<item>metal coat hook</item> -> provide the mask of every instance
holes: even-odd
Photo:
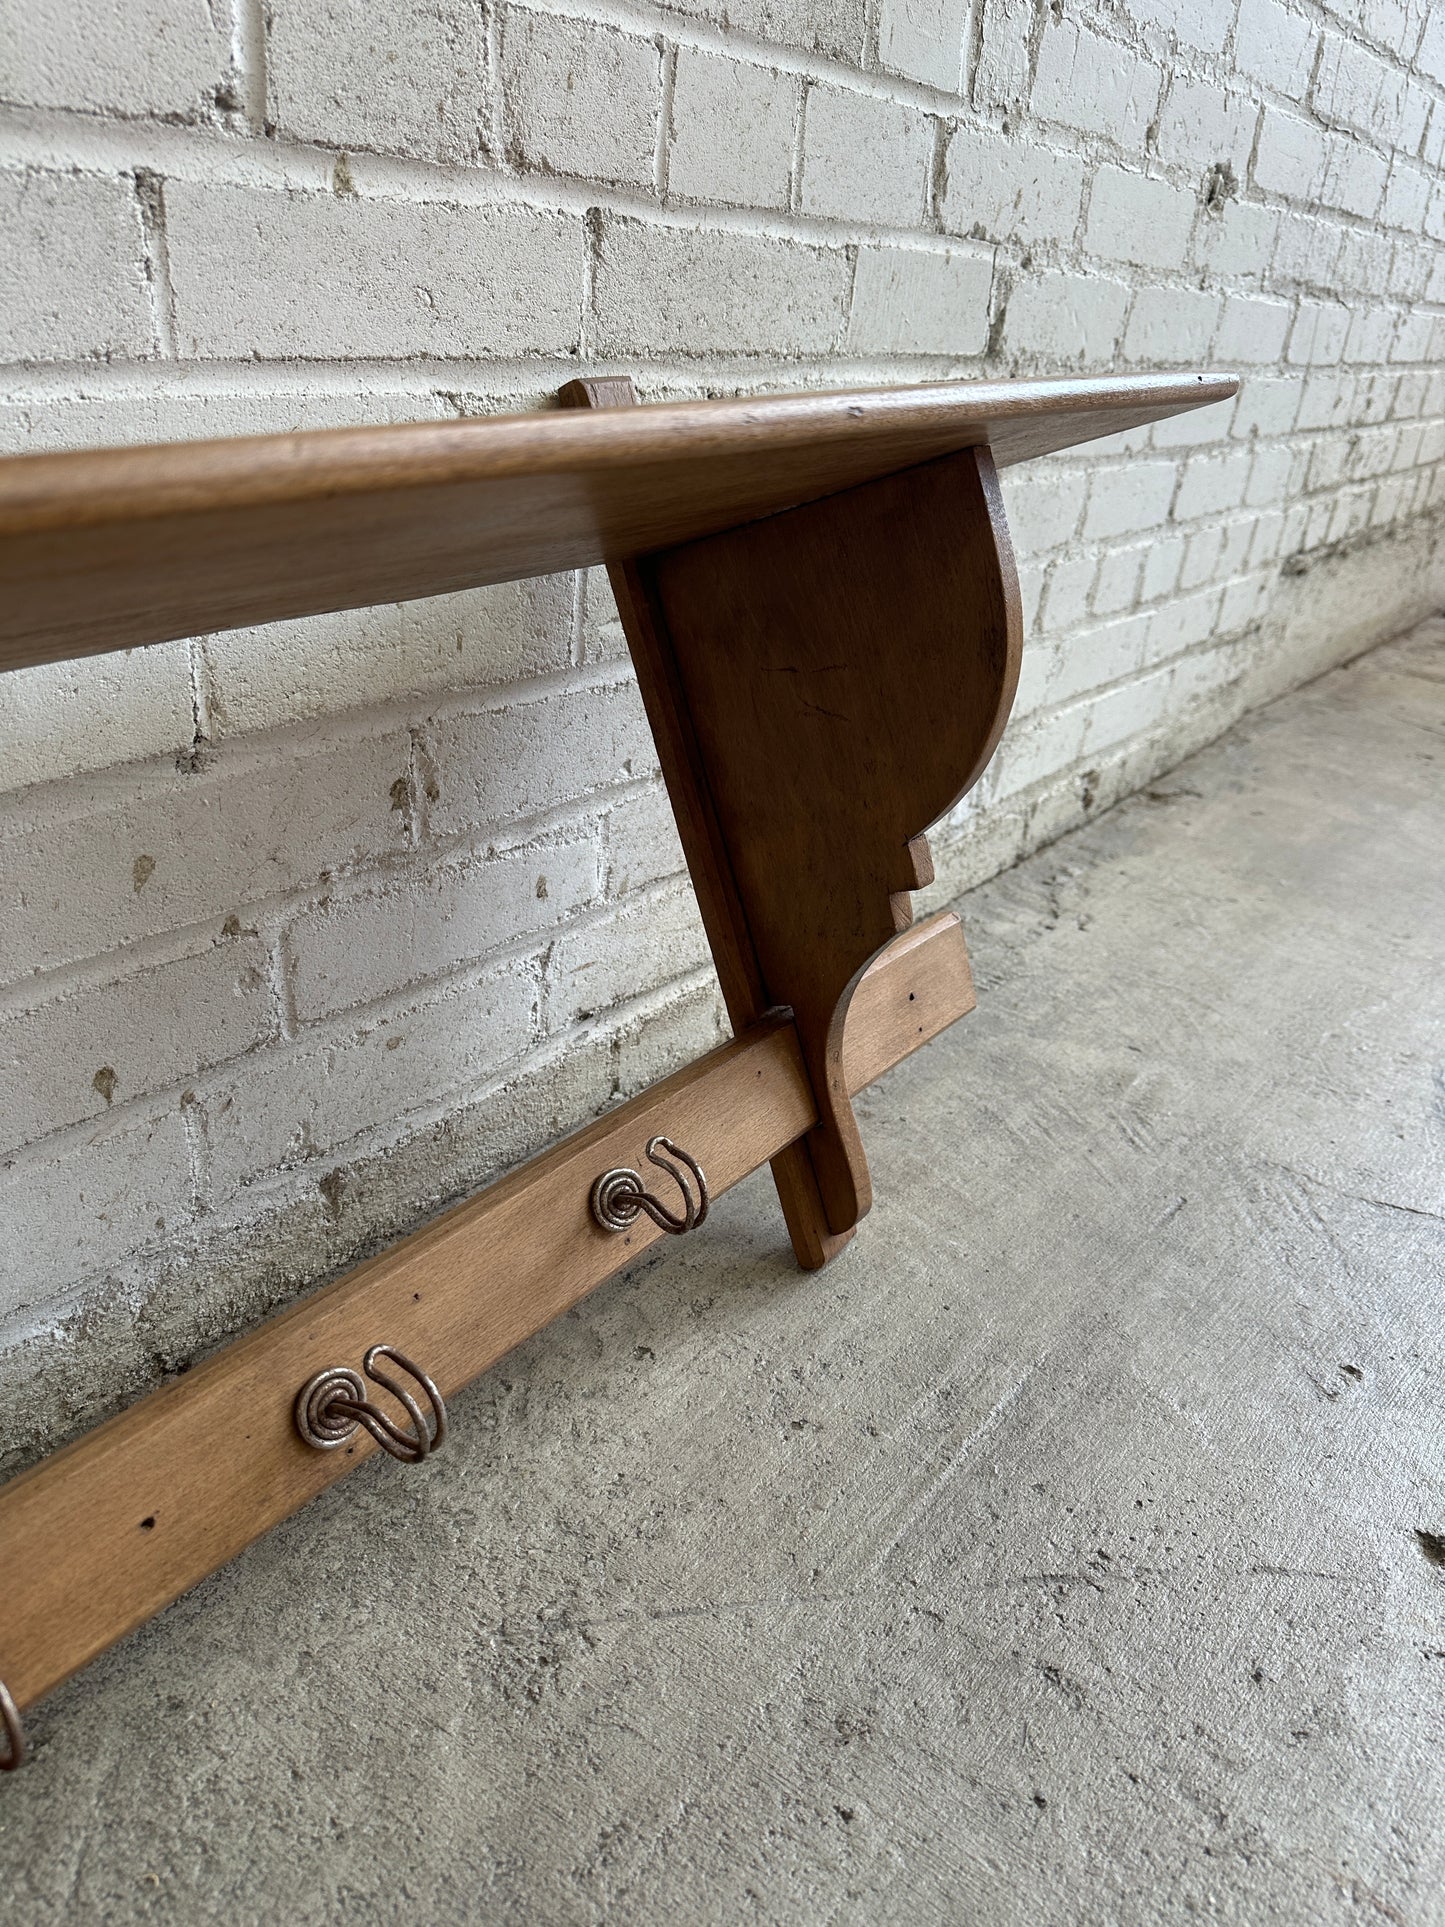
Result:
[[[446,1435],[446,1410],[441,1394],[431,1378],[404,1354],[389,1345],[375,1345],[366,1352],[362,1363],[365,1374],[389,1392],[407,1412],[413,1430],[405,1431],[368,1397],[363,1377],[348,1367],[330,1367],[316,1374],[299,1389],[294,1405],[295,1426],[302,1439],[316,1450],[333,1450],[347,1442],[362,1426],[387,1453],[404,1462],[418,1462],[440,1447]],[[376,1365],[378,1358],[391,1360],[420,1385],[431,1407],[431,1422],[426,1421],[416,1399],[394,1378]]]
[[[680,1236],[705,1222],[710,1201],[706,1176],[696,1160],[667,1137],[658,1134],[649,1140],[645,1148],[647,1159],[671,1176],[682,1192],[685,1210],[681,1218],[669,1210],[645,1188],[639,1172],[627,1167],[617,1167],[598,1176],[591,1189],[590,1202],[593,1218],[604,1229],[618,1233],[629,1228],[644,1211],[664,1232]],[[689,1172],[697,1187],[696,1199],[688,1179]]]
[[[29,1751],[24,1727],[14,1700],[4,1681],[0,1679],[0,1723],[3,1727],[7,1743],[6,1752],[0,1758],[0,1771],[14,1771],[24,1764]]]

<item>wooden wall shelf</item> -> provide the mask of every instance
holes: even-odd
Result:
[[[532,416],[20,458],[0,462],[0,670],[240,625],[413,597],[603,562],[609,569],[736,1037],[0,1488],[0,1705],[16,1760],[22,1709],[378,1448],[364,1428],[331,1451],[304,1442],[292,1408],[305,1381],[328,1366],[355,1370],[373,1345],[398,1347],[447,1397],[666,1233],[645,1215],[612,1232],[592,1213],[592,1185],[608,1168],[657,1175],[644,1150],[662,1137],[696,1162],[714,1196],[769,1160],[799,1262],[823,1265],[851,1238],[872,1194],[850,1098],[974,1005],[958,918],[912,923],[909,893],[932,878],[924,832],[978,779],[998,743],[1017,683],[1021,636],[1017,584],[995,469],[1229,397],[1232,377],[1196,374],[952,385],[640,407],[624,379],[571,383],[559,411]],[[418,1423],[385,1396],[374,1402],[412,1440]]]

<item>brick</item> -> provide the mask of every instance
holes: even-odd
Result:
[[[91,383],[76,391],[59,393],[43,411],[20,410],[15,401],[0,400],[0,446],[16,452],[203,438],[454,417],[456,408],[438,394],[422,392],[403,379],[348,393],[328,392],[323,385],[300,387],[285,376],[271,387],[262,382],[192,389],[170,385],[99,389]]]
[[[1324,206],[1335,207],[1364,218],[1373,218],[1382,204],[1389,172],[1389,159],[1352,137],[1335,136],[1328,141],[1324,176],[1318,193]]]
[[[554,1032],[634,999],[640,991],[707,967],[710,958],[691,886],[672,886],[650,892],[557,939],[547,965],[547,1027]]]
[[[1024,108],[1030,80],[1030,33],[1036,15],[1032,0],[981,0],[978,46],[971,86],[972,105],[979,114],[995,114],[1011,118]]]
[[[1098,569],[1098,558],[1092,555],[1061,558],[1050,567],[1042,607],[1042,623],[1056,633],[1067,633],[1075,628],[1086,618]],[[1050,700],[1054,699],[1051,682]]]
[[[951,232],[972,237],[1005,240],[1022,247],[1040,241],[1064,241],[1073,237],[1080,212],[1084,174],[1082,158],[1037,144],[1001,137],[985,130],[961,126],[953,129],[946,154],[946,185],[941,213],[943,225]]]
[[[1278,362],[1282,358],[1294,312],[1291,303],[1245,296],[1228,296],[1225,301],[1214,348],[1215,358],[1224,363],[1266,364]]]
[[[399,1134],[407,1117],[428,1116],[448,1100],[499,1078],[534,1041],[537,986],[528,971],[509,965],[453,983],[436,999],[415,999],[400,1009],[371,1017],[362,1025],[260,1052],[212,1082],[204,1092],[213,1182],[218,1198],[225,1199],[247,1183],[284,1169],[315,1164],[369,1133]]]
[[[1159,268],[1181,268],[1186,261],[1196,208],[1195,198],[1167,183],[1108,164],[1099,169],[1092,186],[1084,242],[1091,251],[1138,265]]]
[[[726,25],[736,31],[781,46],[797,46],[838,57],[856,66],[861,65],[865,13],[864,0],[676,0],[673,11]]]
[[[1253,168],[1255,184],[1265,192],[1309,202],[1324,179],[1326,168],[1326,139],[1320,130],[1307,122],[1266,107],[1262,115]]]
[[[697,354],[711,352],[821,353],[832,349],[843,331],[851,274],[846,250],[806,246],[757,235],[653,225],[622,217],[606,220],[598,263],[596,302],[598,352],[606,354]]]
[[[1019,589],[1023,632],[1026,638],[1036,633],[1043,591],[1044,567],[1041,563],[1024,562],[1019,568]],[[1038,652],[1027,652],[1021,677],[1020,689],[1027,681],[1030,688],[1034,688],[1037,678],[1030,676],[1030,658]]]
[[[848,351],[861,354],[926,354],[968,356],[981,354],[988,343],[992,258],[954,250],[927,250],[867,245],[859,250],[848,333]]]
[[[1288,512],[1282,508],[1256,512],[1247,559],[1251,567],[1258,567],[1273,561],[1279,554],[1283,545],[1285,528],[1288,520]]]
[[[589,666],[601,662],[628,662],[630,653],[605,568],[595,567],[584,572],[581,585],[582,611],[580,642],[580,661]]]
[[[1388,309],[1368,309],[1354,312],[1351,317],[1342,357],[1348,363],[1376,364],[1388,360],[1399,319],[1397,314]]]
[[[805,106],[802,207],[805,214],[863,224],[912,228],[921,223],[932,161],[934,121],[914,107],[817,84],[809,89]]]
[[[1143,732],[1160,721],[1169,711],[1171,700],[1171,683],[1169,673],[1165,671],[1127,682],[1094,698],[1088,705],[1083,747],[1086,754],[1095,755]]]
[[[0,1023],[0,1058],[7,1095],[0,1116],[0,1154],[62,1128],[106,1113],[111,1107],[163,1089],[262,1042],[272,1029],[271,995],[264,948],[254,939],[218,940],[202,953],[144,969],[116,983],[58,998]]]
[[[1172,593],[1177,585],[1188,540],[1181,534],[1159,535],[1147,545],[1141,587],[1141,598],[1148,602]]]
[[[616,1046],[616,1096],[624,1098],[633,1095],[728,1039],[731,1034],[717,987],[707,984],[670,997],[618,1030]]]
[[[1096,365],[1112,359],[1131,299],[1127,285],[1106,279],[1059,272],[1032,274],[1015,287],[1009,298],[1005,321],[1006,339],[1010,352],[1046,358],[1062,365]]]
[[[118,655],[96,656],[0,674],[0,743],[4,743],[0,788],[7,791],[87,773],[119,763],[190,750],[195,730],[189,652],[185,642],[172,642]]]
[[[203,643],[210,684],[210,732],[214,741],[345,709],[364,691],[368,704],[432,698],[442,692],[493,686],[569,668],[574,595],[572,575],[498,585],[368,610],[342,612],[209,636]]]
[[[1098,690],[1136,673],[1143,663],[1152,617],[1146,610],[1072,635],[1060,655],[1048,688],[1049,702],[1064,702]]]
[[[259,766],[251,756],[222,755],[198,774],[170,774],[164,781],[120,776],[66,789],[64,817],[20,825],[0,846],[10,902],[0,926],[0,983],[91,956],[160,932],[214,922],[294,887],[312,883],[375,854],[406,848],[406,824],[393,802],[394,786],[406,783],[411,742],[403,728],[375,737],[333,735],[331,742],[267,753]]]
[[[0,1173],[0,1214],[6,1233],[0,1244],[0,1317],[36,1311],[88,1279],[102,1274],[135,1251],[157,1243],[186,1225],[193,1213],[192,1182],[184,1123],[179,1108],[149,1119],[98,1125],[86,1140],[48,1158],[32,1153]]]
[[[650,884],[682,874],[686,864],[667,791],[659,784],[615,803],[602,818],[606,852],[606,889],[611,898],[619,897]]]
[[[1146,547],[1129,547],[1106,553],[1101,559],[1092,599],[1093,611],[1098,615],[1110,615],[1131,609],[1139,599],[1144,564],[1148,551]]]
[[[1259,113],[1257,103],[1240,94],[1222,91],[1216,83],[1174,76],[1159,117],[1156,148],[1163,159],[1191,163],[1200,168],[1227,162],[1241,181],[1246,172]]]
[[[540,699],[438,720],[431,731],[438,794],[429,813],[433,831],[444,834],[478,826],[491,827],[549,811],[597,791],[647,778],[656,768],[655,752],[635,683],[563,691]]]
[[[1349,311],[1343,304],[1302,301],[1289,341],[1288,360],[1295,364],[1336,363],[1342,353],[1349,325]]]
[[[1231,521],[1196,530],[1191,536],[1181,577],[1181,588],[1197,589],[1199,584],[1211,585],[1229,577],[1245,565],[1253,536],[1253,515],[1246,515]],[[1188,599],[1186,606],[1195,616],[1195,631],[1183,637],[1181,647],[1205,638],[1210,632],[1214,612],[1206,588]],[[1196,550],[1200,551],[1198,568],[1194,567]]]
[[[1314,23],[1275,0],[1240,0],[1234,43],[1235,63],[1240,72],[1296,104],[1304,100],[1315,62],[1318,31]]]
[[[1084,524],[1085,539],[1105,539],[1158,527],[1167,520],[1178,477],[1178,468],[1173,462],[1132,461],[1122,467],[1100,470],[1092,477]]]
[[[1234,20],[1235,0],[1128,0],[1127,13],[1140,25],[1154,27],[1174,36],[1186,45],[1211,54],[1221,53]]]
[[[1428,12],[1422,37],[1415,55],[1415,64],[1418,70],[1445,88],[1445,14],[1432,7]]]
[[[1026,645],[1023,651],[1020,678],[1011,715],[1010,734],[1022,725],[1023,719],[1034,714],[1045,701],[1045,691],[1057,645],[1037,636],[1036,615],[1024,624]],[[1038,577],[1038,565],[1029,565],[1020,575],[1021,596],[1025,576]],[[983,780],[988,793],[992,794],[993,772],[992,768]],[[1030,595],[1032,603],[1037,604],[1037,590]]]
[[[1426,243],[1417,246],[1409,241],[1399,241],[1393,250],[1387,292],[1399,301],[1436,301],[1435,291],[1445,286],[1445,271],[1441,267],[1445,254]]]
[[[1312,372],[1305,380],[1301,389],[1295,427],[1302,431],[1334,426],[1349,421],[1355,397],[1356,383],[1354,376],[1347,371],[1334,367],[1326,367]]]
[[[26,10],[22,26],[17,13],[4,41],[3,97],[14,104],[73,109],[91,113],[168,116],[191,119],[214,107],[224,94],[231,49],[224,16],[196,0],[126,0],[126,5],[37,6]]]
[[[1076,534],[1088,485],[1087,476],[1049,464],[1020,465],[1000,471],[1010,531],[1016,548],[1023,554],[1039,553],[1068,543]]]
[[[915,79],[950,93],[957,93],[962,85],[965,34],[970,11],[969,0],[882,0],[879,23],[879,62],[887,71]]]
[[[1380,217],[1386,225],[1414,232],[1422,227],[1433,183],[1424,170],[1408,162],[1397,159],[1391,169]]]
[[[1363,132],[1379,143],[1411,153],[1418,149],[1429,111],[1429,97],[1409,85],[1405,75],[1352,38],[1325,32],[1313,94],[1314,110],[1324,121]]]
[[[672,133],[668,162],[668,194],[704,201],[769,208],[786,207],[789,195],[795,127],[800,107],[800,86],[795,76],[775,72],[767,68],[686,47],[678,52],[671,111]]]
[[[1088,705],[1078,703],[1031,718],[1021,730],[1010,731],[990,773],[993,802],[998,803],[1053,777],[1077,761],[1083,750],[1088,721]]]
[[[1178,288],[1144,287],[1136,295],[1124,341],[1124,354],[1128,359],[1177,363],[1206,357],[1219,317],[1221,304],[1218,296]]]
[[[1146,131],[1158,107],[1161,83],[1158,70],[1119,44],[1070,21],[1048,21],[1040,48],[1030,104],[1036,114],[1086,133],[1106,136],[1131,153],[1143,151]]]
[[[131,182],[82,174],[0,173],[0,228],[6,236],[6,273],[0,279],[0,359],[12,361],[141,356],[155,352],[156,341],[146,285],[139,206]]]
[[[1430,360],[1436,335],[1436,318],[1422,313],[1406,315],[1400,322],[1390,352],[1390,360],[1397,362],[1419,362]]]
[[[296,1014],[304,1022],[368,1002],[475,963],[508,944],[548,930],[595,898],[597,887],[597,856],[591,838],[577,836],[513,851],[430,866],[389,878],[377,890],[333,895],[294,925],[289,935]]]
[[[1360,419],[1366,421],[1380,421],[1401,416],[1412,419],[1418,411],[1414,407],[1400,407],[1400,392],[1411,378],[1394,371],[1371,371],[1359,380],[1357,397]]]
[[[652,185],[654,178],[657,120],[661,95],[661,55],[655,42],[606,29],[598,24],[507,8],[502,35],[502,67],[509,150],[520,165],[617,184]]]
[[[1229,435],[1235,401],[1228,399],[1157,423],[1147,431],[1148,447],[1156,451],[1188,450],[1201,447],[1218,448]]]
[[[1233,279],[1262,279],[1269,269],[1275,248],[1280,223],[1279,211],[1253,203],[1230,200],[1219,211],[1206,209],[1195,230],[1195,259],[1215,274]]]
[[[1271,276],[1276,283],[1302,282],[1318,286],[1330,286],[1340,249],[1341,233],[1338,224],[1290,209],[1281,216]]]
[[[353,195],[275,192],[171,182],[166,191],[178,335],[185,353],[200,356],[306,357],[455,356],[570,352],[578,340],[583,266],[582,220],[509,206],[456,207],[435,203],[365,201]]]
[[[430,0],[384,11],[363,0],[272,0],[267,7],[266,64],[270,115],[279,132],[292,138],[345,148],[374,150],[452,161],[476,159],[484,110],[485,36],[481,13],[465,0]]]
[[[1378,295],[1397,294],[1406,299],[1417,299],[1423,287],[1413,287],[1408,291],[1395,287],[1394,274],[1397,253],[1389,235],[1352,226],[1342,232],[1334,266],[1336,292]]]
[[[1174,506],[1175,519],[1182,522],[1206,515],[1216,515],[1237,507],[1243,503],[1253,460],[1251,452],[1240,450],[1218,455],[1192,458],[1185,466]]]

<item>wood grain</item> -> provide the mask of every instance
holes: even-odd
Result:
[[[726,845],[723,840],[666,623],[647,574],[634,558],[609,562],[609,579],[629,648],[728,1013],[736,1034],[761,1019],[771,1008]],[[803,1269],[817,1270],[840,1253],[854,1233],[831,1232],[808,1145],[801,1139],[783,1148],[772,1160],[772,1172],[795,1255]],[[632,381],[626,377],[571,382],[559,392],[564,407],[637,407]]]
[[[941,912],[919,922],[889,945],[867,970],[852,998],[845,1023],[842,1057],[845,1083],[850,1096],[866,1088],[880,1072],[878,1067],[894,1065],[976,1007],[976,996],[961,924],[955,912]]]
[[[307,1298],[0,1489],[0,1542],[5,1554],[0,1674],[23,1709],[376,1450],[364,1433],[350,1452],[315,1453],[300,1442],[292,1425],[292,1402],[299,1386],[322,1366],[358,1363],[371,1343],[392,1342],[416,1358],[449,1396],[664,1235],[644,1218],[627,1234],[606,1234],[593,1225],[586,1202],[593,1177],[616,1163],[640,1165],[646,1138],[663,1130],[699,1158],[716,1196],[810,1129],[816,1113],[793,1026],[773,1017],[617,1109],[401,1243]],[[920,928],[860,986],[847,1062],[860,1087],[972,1006],[958,919],[946,913]],[[398,1466],[389,1474],[404,1481],[424,1474]]]
[[[842,1068],[843,1027],[852,990],[872,957],[912,919],[907,895],[933,875],[922,835],[978,779],[999,740],[1017,684],[1023,637],[1017,580],[993,463],[986,449],[971,449],[642,560],[637,566],[666,634],[768,1003],[792,1009],[820,1116],[808,1146],[831,1233],[847,1233],[870,1206],[871,1187]]]
[[[246,624],[405,599],[610,561],[691,540],[968,447],[988,445],[1005,465],[1229,397],[1238,385],[1232,377],[1192,374],[953,384],[324,431],[156,447],[16,457],[0,462],[0,668],[9,669]]]

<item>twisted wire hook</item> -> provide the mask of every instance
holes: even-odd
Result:
[[[369,1399],[363,1377],[348,1367],[330,1367],[314,1375],[298,1392],[294,1407],[295,1425],[302,1439],[316,1450],[335,1450],[363,1427],[383,1450],[403,1462],[418,1462],[440,1447],[446,1437],[447,1419],[443,1398],[431,1378],[407,1356],[390,1345],[374,1345],[364,1355],[363,1368],[368,1377],[392,1394],[408,1415],[412,1430],[405,1431],[380,1407]],[[397,1379],[376,1365],[379,1358],[393,1361],[421,1387],[432,1409],[428,1422],[415,1398]]]
[[[651,1138],[644,1149],[649,1160],[672,1177],[684,1197],[684,1214],[679,1218],[645,1188],[640,1173],[628,1167],[618,1167],[601,1174],[593,1183],[590,1196],[591,1213],[601,1228],[619,1233],[631,1226],[642,1212],[669,1235],[681,1235],[704,1223],[711,1203],[706,1177],[698,1161],[663,1134]],[[696,1199],[688,1180],[689,1172],[698,1186]]]
[[[0,1771],[14,1771],[23,1765],[28,1755],[28,1744],[23,1724],[16,1704],[4,1681],[0,1679],[0,1724],[3,1728],[8,1748],[0,1761]]]

